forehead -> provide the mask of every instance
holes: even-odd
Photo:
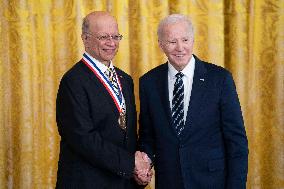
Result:
[[[99,16],[90,18],[90,30],[91,32],[102,33],[118,33],[118,26],[116,21],[113,17],[106,15],[107,16],[103,15],[105,16]]]
[[[188,37],[190,36],[190,32],[188,24],[186,21],[179,21],[177,22],[168,24],[164,26],[163,27],[162,31],[163,37],[168,38],[175,38]]]

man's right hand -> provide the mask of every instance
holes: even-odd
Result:
[[[149,157],[148,157],[146,153],[138,151],[136,151],[135,156],[135,163],[134,178],[139,185],[144,185],[148,184],[151,180],[153,173],[153,172],[151,169],[151,161]]]

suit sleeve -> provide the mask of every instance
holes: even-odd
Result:
[[[67,77],[63,77],[58,90],[56,105],[56,117],[59,130],[61,137],[72,151],[96,167],[99,167],[126,178],[131,178],[134,168],[134,155],[103,138],[94,128],[91,118],[91,114],[89,106],[88,98],[80,81],[75,80]]]
[[[155,141],[153,128],[150,114],[149,105],[149,104],[146,91],[145,83],[146,82],[141,79],[140,80],[139,91],[140,105],[139,124],[139,137],[138,144],[139,150],[145,152],[152,161],[153,164],[155,161],[155,156],[154,145]]]
[[[245,189],[246,185],[248,160],[248,145],[242,114],[240,105],[234,82],[231,74],[227,74],[224,79],[222,91],[221,96],[221,109],[222,127],[224,135],[227,157],[228,176],[226,182],[226,189]]]

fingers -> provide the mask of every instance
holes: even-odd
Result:
[[[150,181],[152,179],[141,178],[140,176],[136,175],[134,175],[134,178],[137,183],[137,184],[142,185],[147,185]]]
[[[140,174],[144,173],[142,174],[147,174],[148,170],[152,169],[151,168],[151,164],[150,160],[147,155],[148,154],[146,154],[142,152],[137,151],[135,154],[135,171],[138,172],[143,172]]]
[[[147,154],[143,152],[137,151],[136,150],[135,157],[135,163],[134,178],[139,185],[144,185],[148,184],[151,180],[153,173],[153,172],[151,169],[151,161]]]
[[[135,174],[134,173],[134,178],[139,185],[147,185],[151,180],[153,174],[151,170],[150,172],[145,175]]]

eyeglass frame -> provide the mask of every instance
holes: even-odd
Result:
[[[100,41],[106,41],[111,39],[118,42],[122,40],[123,36],[121,34],[115,35],[108,35],[110,34],[96,36],[93,34],[88,32],[84,32],[84,34],[90,35],[94,37]]]

